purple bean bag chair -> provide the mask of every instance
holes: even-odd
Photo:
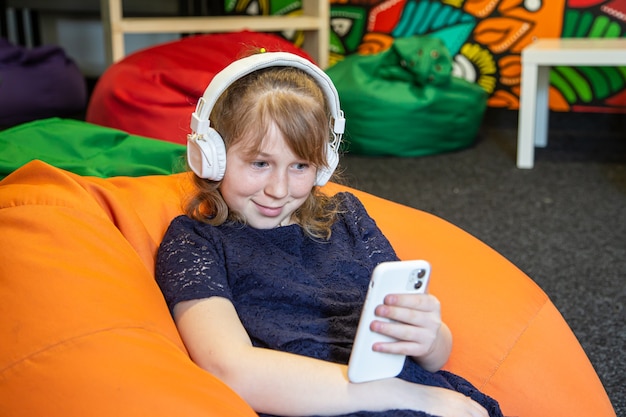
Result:
[[[0,39],[0,127],[7,127],[38,119],[53,117],[69,117],[77,115],[85,110],[87,98],[87,91],[85,79],[76,65],[65,53],[60,47],[51,45],[29,48],[13,45],[5,39]]]

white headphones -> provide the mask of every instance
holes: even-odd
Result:
[[[192,134],[188,134],[188,146],[187,153],[189,166],[195,174],[202,178],[219,181],[223,178],[226,167],[226,154],[224,142],[218,132],[211,128],[209,118],[213,107],[221,95],[233,82],[246,75],[260,69],[277,66],[293,67],[301,69],[314,78],[327,98],[331,114],[331,128],[333,139],[329,141],[326,153],[328,167],[322,167],[318,168],[315,185],[321,186],[327,183],[339,163],[339,148],[345,127],[345,118],[341,110],[337,91],[330,78],[318,67],[309,61],[297,55],[284,52],[267,52],[254,55],[235,61],[215,75],[197,104],[196,109],[191,118],[191,124]]]

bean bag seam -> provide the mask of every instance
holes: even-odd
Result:
[[[484,382],[481,388],[482,389],[487,385],[498,372],[503,364],[507,361],[513,351],[516,347],[518,343],[530,328],[535,321],[544,309],[545,309],[549,302],[549,298],[546,296],[544,299],[543,304],[537,309],[535,313],[529,321],[526,324],[515,339],[511,346],[506,353],[498,363],[491,374],[487,378]]]
[[[0,196],[0,200],[9,200],[7,201],[0,201],[0,211],[9,209],[36,208],[63,209],[82,213],[83,215],[90,216],[111,222],[111,225],[121,232],[118,222],[109,207],[103,205],[97,195],[88,195],[88,200],[81,196],[82,200],[77,202],[74,196],[69,199],[54,197],[49,194],[37,194],[36,198],[31,201],[27,201],[18,198],[10,199],[2,199]],[[78,184],[85,193],[89,194],[89,190],[81,184]],[[110,192],[110,189],[106,189],[105,192]],[[84,202],[89,200],[89,205]],[[46,188],[46,185],[41,186]],[[124,197],[125,202],[127,197]]]
[[[155,334],[166,340],[172,345],[179,349],[177,345],[170,340],[164,333],[155,330],[148,327],[138,326],[125,326],[121,327],[113,327],[103,328],[64,339],[48,345],[43,348],[28,354],[12,362],[2,369],[0,369],[0,375],[4,374],[11,369],[28,360],[38,356],[46,352],[67,344],[71,342],[104,333],[120,330],[139,330],[154,334]]]
[[[90,213],[90,211],[85,211],[83,206],[81,209],[75,205],[71,205],[66,202],[29,202],[21,201],[17,202],[13,201],[10,201],[9,204],[1,205],[0,203],[0,210],[13,209],[34,206],[40,207],[45,206],[52,208],[66,208],[70,209],[79,210],[85,213]]]
[[[64,201],[60,200],[55,202],[40,202],[36,201],[32,202],[20,201],[16,203],[15,201],[10,201],[8,205],[2,205],[0,202],[0,215],[8,213],[6,210],[14,209],[35,208],[46,208],[50,210],[58,209],[67,210],[69,213],[74,212],[79,212],[83,215],[102,221],[106,221],[110,222],[117,232],[123,235],[124,233],[120,230],[120,226],[112,213],[106,211],[106,208],[101,205],[99,201],[95,200],[94,201],[98,209],[95,210],[85,206],[82,206],[74,201]],[[134,249],[137,255],[140,256],[136,249]]]

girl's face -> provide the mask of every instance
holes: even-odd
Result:
[[[220,186],[221,193],[228,207],[242,215],[250,226],[259,229],[268,229],[292,224],[291,216],[307,199],[314,185],[317,169],[307,161],[299,158],[289,149],[279,129],[273,124],[265,137],[257,155],[250,155],[246,140],[239,141],[228,149],[225,175]]]

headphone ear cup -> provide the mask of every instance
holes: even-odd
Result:
[[[192,171],[201,178],[208,179],[214,181],[219,181],[223,179],[226,167],[226,152],[224,142],[218,132],[211,128],[209,128],[206,134],[201,137],[194,135],[189,135],[188,139],[187,154],[188,164]]]
[[[326,155],[327,163],[328,167],[322,167],[318,168],[315,185],[318,186],[323,186],[329,181],[337,167],[339,163],[339,155],[337,150],[329,143],[327,147]]]

